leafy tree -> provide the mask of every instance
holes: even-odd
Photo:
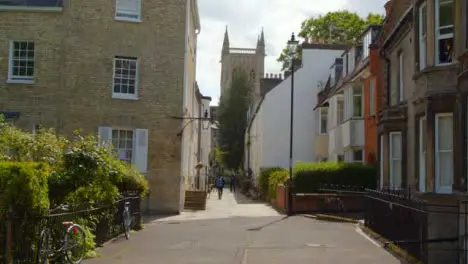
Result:
[[[359,40],[359,38],[363,30],[370,24],[381,24],[383,21],[383,16],[379,14],[369,13],[366,18],[361,18],[357,13],[344,10],[339,11],[329,12],[327,14],[307,19],[302,22],[299,36],[303,38],[313,38],[315,42],[322,43],[346,43],[351,44]],[[283,70],[288,69],[290,65],[286,48],[285,48],[276,61],[283,63]],[[297,58],[301,58],[301,49],[296,53]]]
[[[233,74],[232,83],[230,89],[221,97],[218,111],[219,133],[219,140],[220,148],[219,153],[222,159],[222,164],[229,169],[236,169],[243,165],[242,164],[244,151],[244,144],[245,132],[247,124],[247,112],[250,104],[252,84],[247,73],[240,69],[234,69]]]

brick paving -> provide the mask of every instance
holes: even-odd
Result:
[[[237,201],[227,189],[222,200],[217,200],[217,196],[213,193],[204,212],[185,212],[180,215],[148,221],[143,231],[132,233],[131,240],[119,239],[98,250],[100,257],[95,259],[85,260],[85,264],[123,263],[140,264],[158,263],[183,264],[249,264],[266,263],[270,264],[281,263],[295,264],[310,263],[386,264],[401,263],[387,252],[358,233],[354,224],[319,221],[301,216],[287,217],[281,215],[268,206],[261,203],[250,202],[247,198],[239,196]]]

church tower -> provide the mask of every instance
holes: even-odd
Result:
[[[221,57],[221,76],[220,81],[221,95],[230,88],[234,69],[238,68],[243,70],[254,79],[254,89],[253,93],[254,101],[258,100],[260,96],[260,80],[264,75],[264,63],[266,54],[265,49],[265,40],[263,28],[257,40],[256,48],[239,48],[231,47],[229,39],[228,29],[226,26],[222,48]]]

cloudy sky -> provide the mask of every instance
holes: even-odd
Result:
[[[201,32],[198,40],[197,63],[197,80],[201,90],[204,95],[213,97],[212,105],[218,104],[220,90],[219,86],[221,49],[225,27],[228,26],[231,47],[255,48],[257,37],[263,26],[265,35],[267,56],[265,62],[265,73],[280,73],[281,66],[275,61],[293,31],[298,32],[302,21],[309,17],[335,10],[345,9],[358,12],[362,17],[371,12],[384,13],[383,5],[388,0],[198,0],[199,10],[201,21]]]

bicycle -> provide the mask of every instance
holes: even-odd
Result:
[[[86,235],[84,229],[79,225],[71,221],[65,221],[61,223],[65,229],[65,233],[62,239],[55,245],[52,236],[52,232],[51,228],[46,226],[41,230],[38,241],[36,263],[39,264],[47,264],[50,259],[56,259],[65,256],[66,261],[71,264],[77,264],[81,263],[86,252]],[[66,206],[62,205],[50,211],[50,214],[55,211],[60,210],[67,211],[68,209]],[[73,249],[78,248],[78,252]]]
[[[129,201],[125,201],[124,206],[124,208],[122,216],[122,226],[125,236],[126,239],[129,240],[132,221],[132,216],[130,208],[130,203]]]

